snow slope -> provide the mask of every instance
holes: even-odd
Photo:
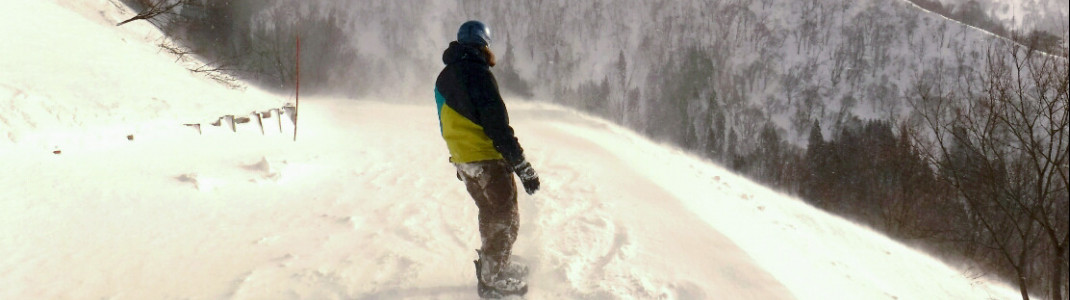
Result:
[[[0,110],[0,143],[31,144],[42,147],[56,147],[59,143],[100,146],[103,140],[125,140],[125,135],[182,122],[197,122],[225,114],[248,113],[260,108],[281,105],[280,99],[257,91],[242,92],[225,88],[204,77],[190,75],[186,68],[196,66],[196,61],[175,62],[179,59],[162,55],[156,44],[161,41],[159,32],[146,22],[136,22],[117,28],[113,24],[132,13],[124,12],[111,0],[73,1],[9,1],[0,1],[0,16],[4,19],[0,34],[6,41],[0,52]],[[75,8],[71,10],[59,9],[59,4]]]
[[[1007,24],[1012,28],[1019,30],[1027,31],[1035,28],[1049,31],[1055,34],[1065,33],[1067,24],[1067,18],[1070,14],[1070,1],[1064,0],[980,0],[980,4],[988,14]],[[944,6],[951,5],[960,7],[966,4],[969,0],[939,0]]]
[[[0,299],[474,299],[473,249],[479,244],[475,207],[455,178],[437,130],[434,105],[400,105],[337,99],[303,99],[298,140],[291,142],[292,124],[282,121],[282,131],[267,125],[263,133],[250,121],[231,129],[207,124],[225,114],[237,115],[279,107],[288,100],[251,89],[229,90],[189,72],[151,44],[160,34],[147,25],[112,27],[123,11],[106,0],[89,0],[76,3],[45,1],[0,1],[0,33],[16,43],[0,48],[0,132],[7,136],[0,143],[0,233]],[[1016,293],[1000,284],[974,278],[887,238],[742,178],[720,167],[647,140],[618,126],[558,107],[509,100],[513,124],[544,184],[536,196],[521,195],[521,232],[515,251],[534,267],[529,298],[534,299],[793,299],[1013,299]],[[182,123],[202,123],[203,135]],[[266,124],[280,120],[276,113]]]

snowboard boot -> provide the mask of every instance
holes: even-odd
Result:
[[[496,261],[484,256],[482,252],[478,250],[479,259],[474,261],[478,283],[477,290],[481,298],[499,298],[511,295],[524,295],[527,291],[527,285],[524,279],[529,269],[521,264],[509,263],[504,267],[498,267]]]

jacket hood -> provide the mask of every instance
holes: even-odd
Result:
[[[461,61],[470,61],[477,62],[484,65],[488,64],[484,54],[477,48],[473,46],[459,43],[455,41],[450,43],[449,47],[444,51],[442,59],[446,65],[452,64]]]

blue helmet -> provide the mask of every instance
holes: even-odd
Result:
[[[489,45],[491,38],[490,29],[484,23],[474,20],[463,23],[460,27],[457,36],[457,42],[464,44],[471,44],[481,46],[485,46]]]

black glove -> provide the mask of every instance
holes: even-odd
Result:
[[[539,189],[540,185],[539,177],[535,171],[531,166],[526,160],[521,160],[521,162],[513,166],[513,170],[520,178],[527,194],[532,195]]]

